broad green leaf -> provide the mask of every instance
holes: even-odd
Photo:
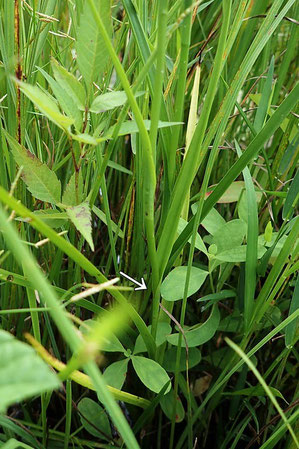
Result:
[[[103,73],[109,60],[109,56],[104,42],[100,33],[90,6],[88,2],[85,2],[83,12],[81,15],[76,44],[77,58],[78,67],[86,84],[88,92],[91,90],[93,82],[96,82]],[[100,12],[102,21],[109,35],[112,33],[111,26],[111,11],[110,0],[95,0],[96,7]]]
[[[94,252],[94,246],[92,238],[91,215],[90,209],[88,203],[82,203],[82,204],[75,206],[67,208],[66,212],[70,219],[72,221],[76,228],[82,235],[88,243]]]
[[[161,407],[166,416],[171,420],[173,417],[173,413],[175,401],[176,401],[176,411],[175,422],[180,423],[178,422],[182,422],[185,416],[185,412],[181,401],[178,395],[176,399],[175,400],[174,391],[172,388],[167,394],[163,396],[160,402]]]
[[[107,337],[102,339],[101,340],[101,351],[108,352],[120,352],[124,353],[125,349],[117,337],[113,334],[111,334],[108,339]],[[90,319],[84,321],[83,325],[80,326],[80,330],[84,335],[88,335],[97,324],[96,320]]]
[[[137,133],[139,132],[139,129],[137,123],[133,120],[129,120],[131,121],[127,121],[123,122],[119,129],[118,136],[120,136]],[[158,126],[158,128],[162,128],[175,126],[180,125],[183,123],[181,122],[173,122],[159,121]],[[106,132],[108,133],[104,136],[106,140],[107,139],[111,138],[113,134],[114,129],[116,125],[114,125]],[[151,121],[146,119],[145,121],[144,119],[144,124],[147,130],[149,130],[151,125]]]
[[[34,86],[20,81],[16,81],[19,85],[21,90],[38,108],[44,115],[52,121],[58,126],[65,129],[74,123],[74,119],[67,117],[60,112],[58,107],[54,99],[52,99],[50,95],[43,92],[38,86]]]
[[[215,208],[212,208],[211,210],[204,219],[201,223],[202,226],[212,235],[213,235],[226,223],[224,219]],[[197,203],[194,203],[191,207],[193,214],[196,214],[197,208],[198,207]]]
[[[48,366],[42,361],[33,348],[26,344],[19,341],[6,331],[0,330],[0,413],[5,413],[7,408],[11,405],[33,396],[47,391],[51,391],[60,387],[60,382],[58,378]]]
[[[67,206],[75,206],[81,203],[83,199],[83,181],[82,172],[81,169],[78,173],[76,172],[72,175],[66,187],[62,197],[62,203]]]
[[[115,108],[121,106],[125,104],[127,100],[127,94],[123,91],[113,91],[97,96],[94,100],[90,108],[90,112],[97,113],[101,113]],[[136,92],[135,95],[136,98],[144,94],[144,92]]]
[[[163,281],[161,287],[161,294],[164,299],[168,301],[174,301],[179,300],[183,298],[188,267],[186,266],[181,266],[173,269],[167,276]],[[190,276],[187,297],[192,295],[197,292],[204,282],[208,274],[208,272],[195,267],[191,267],[191,271]]]
[[[218,327],[218,331],[238,333],[236,334],[238,334],[243,331],[243,327],[244,323],[243,317],[241,316],[239,311],[237,311],[230,315],[225,317],[220,323]]]
[[[136,373],[141,381],[147,388],[156,393],[159,393],[162,388],[170,379],[163,367],[153,360],[144,357],[138,356],[132,356],[131,359]],[[166,391],[166,394],[170,389],[170,384]]]
[[[175,372],[176,366],[177,348],[171,346],[165,353],[165,357],[163,362],[163,366],[167,372]],[[188,369],[192,368],[199,364],[201,360],[201,351],[197,348],[193,347],[188,350]],[[181,355],[179,365],[179,371],[186,371],[186,351],[184,348],[181,352]]]
[[[71,133],[71,135],[72,139],[84,144],[91,145],[95,146],[96,145],[100,142],[106,139],[97,139],[90,135],[86,133],[82,133],[76,134]]]
[[[75,102],[72,96],[69,95],[60,84],[51,77],[47,72],[40,68],[38,68],[48,82],[51,88],[54,95],[58,101],[60,105],[62,110],[66,113],[66,115],[72,119],[77,130],[81,130],[83,121],[82,114]]]
[[[84,88],[77,78],[69,72],[54,59],[53,58],[51,63],[55,79],[70,97],[72,97],[78,108],[84,111],[85,107],[86,99]]]
[[[80,413],[80,419],[83,426],[88,433],[98,438],[108,440],[112,438],[111,433],[111,429],[108,417],[104,409],[96,402],[89,398],[83,398],[78,404],[78,409]]]
[[[216,259],[223,262],[230,262],[237,263],[244,262],[246,261],[246,257],[247,245],[242,245],[216,254]],[[261,245],[258,245],[257,259],[261,259],[262,257],[266,251],[265,247]]]
[[[185,336],[189,348],[200,346],[210,340],[215,334],[218,328],[220,319],[220,314],[217,305],[214,305],[211,313],[208,319],[204,323],[197,325],[185,330]],[[175,333],[167,337],[167,341],[176,347],[178,345],[179,337],[179,333]],[[186,346],[184,337],[182,339],[182,347]]]
[[[110,335],[109,338],[102,338],[101,345],[101,351],[108,352],[125,352],[125,350],[123,346],[119,340],[115,335]]]
[[[217,247],[217,254],[222,252],[236,247],[241,245],[243,241],[246,234],[247,228],[246,224],[243,220],[235,219],[237,220],[232,220],[221,226],[213,236],[213,242]]]
[[[206,247],[202,239],[198,233],[197,234],[196,236],[195,247],[201,251],[205,254],[209,253],[208,252]],[[185,228],[187,226],[188,222],[182,218],[180,218],[178,226],[178,233],[181,234]],[[191,243],[191,239],[192,239],[191,236],[188,242]]]
[[[107,384],[110,386],[118,389],[121,390],[126,379],[127,370],[129,359],[124,359],[113,363],[106,368],[103,374],[103,376]]]
[[[244,389],[238,390],[231,392],[225,392],[221,393],[224,395],[235,396],[243,395],[241,396],[267,396],[267,394],[262,386],[259,385],[255,387],[249,387]],[[282,393],[281,395],[280,391],[273,387],[269,387],[269,388],[274,395],[274,396],[279,397],[284,400]]]
[[[236,202],[238,201],[241,194],[245,187],[245,185],[244,181],[234,181],[230,186],[217,202],[218,203],[231,203]],[[212,190],[207,192],[207,196],[211,195]],[[208,188],[211,189],[211,187]]]
[[[32,195],[36,198],[40,200],[54,204],[59,203],[61,198],[61,185],[56,175],[47,165],[42,163],[38,158],[23,147],[3,129],[6,138],[12,150],[15,159],[18,165],[23,167],[22,177]]]
[[[157,347],[161,346],[166,340],[167,335],[171,335],[171,327],[169,323],[163,322],[158,322],[157,328],[156,339],[156,343]],[[134,354],[142,353],[147,351],[146,346],[141,335],[139,334],[136,340],[134,350]],[[149,325],[148,329],[151,333],[151,325]]]

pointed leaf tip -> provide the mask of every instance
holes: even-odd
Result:
[[[94,250],[94,246],[92,238],[91,214],[90,208],[88,203],[82,203],[76,206],[70,207],[67,210],[67,214],[77,229],[82,235],[88,243],[93,252]]]

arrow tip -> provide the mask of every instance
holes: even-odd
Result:
[[[135,287],[135,291],[140,290],[146,290],[147,288],[146,284],[143,277],[142,279],[141,277],[141,283],[137,283],[140,285],[136,288]]]

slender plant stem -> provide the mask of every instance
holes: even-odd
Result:
[[[94,0],[87,0],[94,15],[96,22],[105,44],[124,89],[126,93],[136,121],[144,147],[144,162],[147,168],[145,171],[145,181],[144,183],[145,191],[144,195],[145,199],[145,223],[148,247],[149,254],[153,276],[154,285],[158,283],[158,270],[155,239],[154,212],[154,203],[156,183],[156,177],[154,159],[150,139],[145,127],[142,115],[135,98],[124,70],[113,47],[100,15],[95,5]]]

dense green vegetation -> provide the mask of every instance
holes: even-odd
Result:
[[[299,220],[296,216],[299,187],[298,163],[299,146],[296,73],[299,7],[295,0],[149,0],[0,0],[0,447],[4,449],[25,448],[143,448],[294,449],[299,447],[298,406],[298,318],[299,314],[298,253]]]

